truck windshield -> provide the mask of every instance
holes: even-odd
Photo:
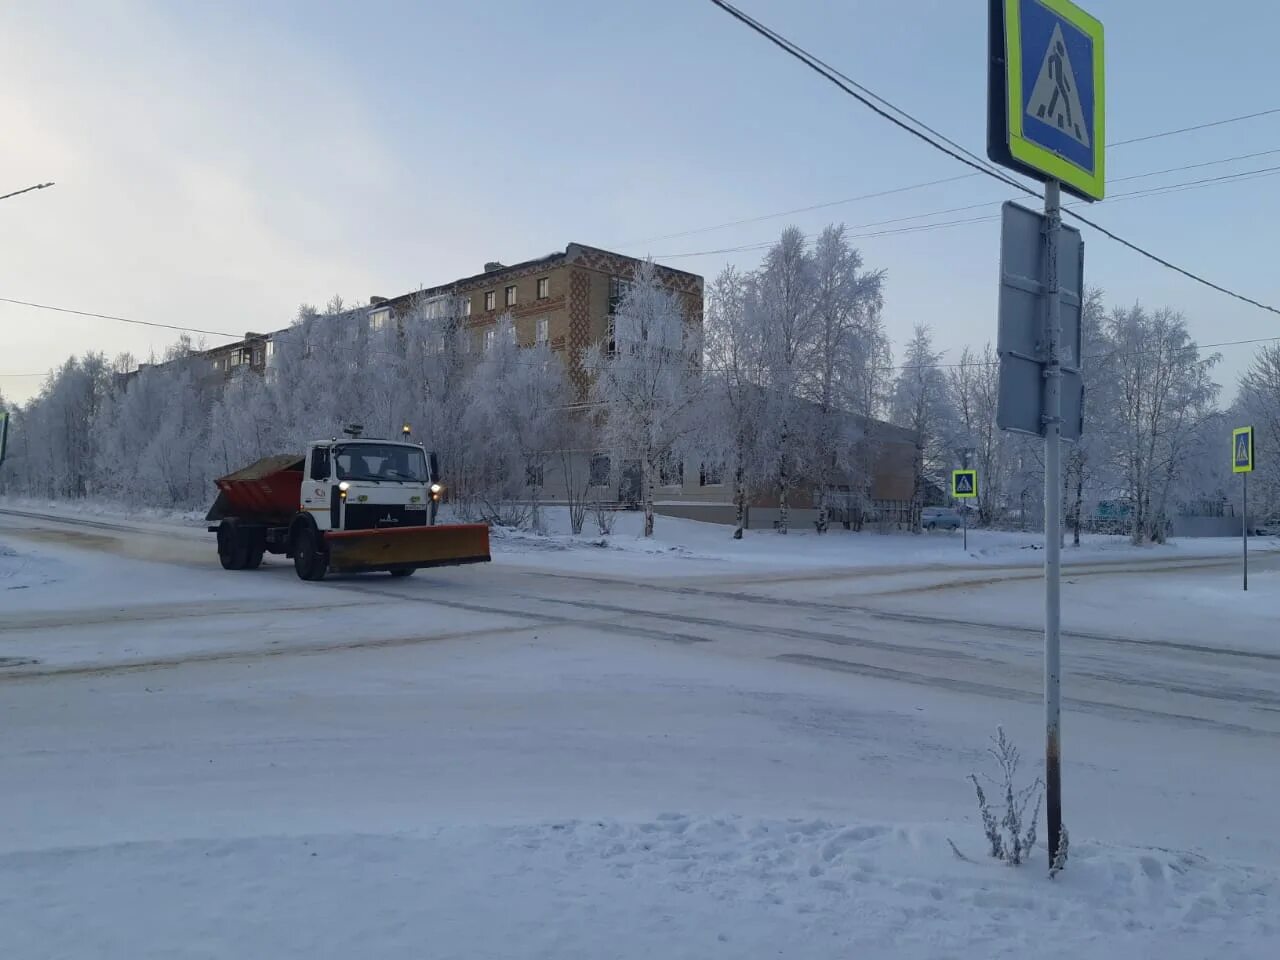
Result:
[[[334,458],[337,468],[337,475],[340,480],[364,480],[423,483],[427,483],[427,467],[424,451],[418,447],[396,444],[361,444],[341,444],[335,447]]]

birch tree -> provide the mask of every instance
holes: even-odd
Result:
[[[1255,448],[1266,452],[1265,456],[1258,457],[1254,475],[1250,478],[1250,500],[1255,503],[1255,513],[1265,517],[1280,513],[1280,463],[1274,453],[1280,449],[1280,345],[1270,344],[1261,348],[1239,382],[1239,395],[1236,405],[1237,413],[1235,425],[1252,425],[1255,429]]]
[[[604,436],[606,443],[625,458],[639,460],[645,537],[652,536],[654,528],[654,488],[663,462],[686,455],[690,439],[699,425],[698,415],[706,384],[700,374],[701,334],[687,323],[678,297],[659,283],[651,260],[638,268],[630,288],[618,304],[614,319],[614,351],[599,343],[588,349],[585,365],[592,380],[591,399],[605,408]]]
[[[946,382],[939,366],[940,354],[933,349],[931,332],[926,325],[919,324],[905,347],[902,366],[895,384],[893,403],[893,423],[912,431],[914,438],[912,500],[914,508],[913,527],[919,533],[919,508],[922,504],[927,479],[941,469],[945,458],[942,447],[947,412],[946,407],[947,397]]]
[[[864,386],[855,379],[856,372],[867,372],[867,364],[859,364],[861,350],[871,348],[867,338],[882,305],[881,274],[864,272],[861,254],[849,245],[843,226],[828,226],[814,243],[811,266],[813,324],[800,394],[813,405],[812,436],[809,476],[817,488],[818,504],[817,531],[825,533],[829,520],[831,491],[854,470],[858,445],[866,440],[866,424],[849,416]]]
[[[980,521],[987,525],[996,519],[1007,484],[1006,438],[995,422],[999,396],[999,361],[991,344],[987,343],[980,354],[967,347],[962,351],[958,365],[947,370],[948,404],[953,412],[952,449],[957,463],[964,463],[966,452],[972,452],[974,459],[966,465],[978,469],[979,478],[977,503]]]
[[[1201,358],[1181,314],[1166,308],[1149,312],[1137,304],[1130,309],[1115,308],[1105,322],[1113,350],[1110,359],[1118,400],[1113,415],[1118,428],[1115,455],[1131,507],[1131,536],[1134,543],[1164,540],[1172,490],[1186,468],[1200,424],[1212,414],[1219,387],[1208,376],[1220,355]]]
[[[742,539],[746,521],[746,508],[751,484],[755,481],[761,454],[760,434],[763,402],[764,332],[758,321],[762,319],[761,311],[748,311],[748,280],[730,265],[712,282],[707,311],[706,352],[709,386],[707,399],[708,420],[724,424],[723,428],[707,445],[710,455],[723,457],[732,467],[735,520],[733,539]]]
[[[816,321],[812,258],[806,253],[804,236],[797,228],[788,227],[768,253],[754,280],[748,309],[757,311],[755,322],[761,327],[766,392],[764,404],[765,432],[773,468],[767,472],[776,488],[779,514],[777,532],[785,535],[789,530],[790,496],[809,465],[812,437],[810,412],[800,398],[806,363],[811,360]]]

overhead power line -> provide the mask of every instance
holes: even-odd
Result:
[[[8,193],[0,196],[0,200],[16,196],[37,190],[41,190],[56,185],[52,182],[37,184],[26,188]]]
[[[103,319],[142,326],[225,337],[236,340],[244,339],[243,333],[238,334],[192,327],[140,320],[31,302],[9,298],[0,297],[1,302],[91,318]]]
[[[895,106],[826,64],[815,56],[741,11],[726,0],[709,0],[716,6],[810,68],[831,83],[878,115],[948,156],[1027,195],[1043,200],[1043,194],[1015,180],[972,152],[936,131],[909,113]],[[1146,258],[1201,284],[1233,298],[1280,316],[1280,309],[1237,292],[1177,265],[1068,208],[1064,213]],[[893,115],[890,110],[902,115],[907,121]]]
[[[1123,140],[1106,144],[1108,148],[1134,144],[1229,124],[1275,114],[1280,113],[1280,108],[1273,108],[1265,110],[1224,119],[1217,120],[1148,135]]]
[[[1280,174],[1280,165],[1215,177],[1162,185],[1113,195],[1104,202],[1109,203],[1186,191]],[[853,225],[847,229],[856,230],[987,208],[1003,200],[993,199],[972,204]],[[654,255],[656,259],[673,259],[763,250],[775,245],[775,239],[710,250],[660,254]],[[989,215],[962,220],[922,225],[911,230],[922,232],[926,229],[968,223],[987,222],[999,219],[999,215]],[[850,240],[900,231],[886,231],[878,234],[850,234]],[[1064,206],[1079,206],[1081,201],[1073,201]],[[1136,175],[1132,180],[1148,175]],[[807,238],[805,243],[811,243],[813,238]]]

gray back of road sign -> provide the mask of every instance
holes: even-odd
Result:
[[[1002,221],[997,350],[1001,361],[997,421],[1001,429],[1041,436],[1045,434],[1044,411],[1044,369],[1047,334],[1045,215],[1008,201],[1002,207]],[[1062,439],[1079,440],[1083,426],[1083,383],[1081,375],[1081,317],[1083,285],[1083,244],[1079,230],[1062,226],[1058,244],[1058,273],[1060,292],[1062,390],[1061,399]]]

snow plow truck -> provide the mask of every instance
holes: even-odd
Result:
[[[408,442],[408,428],[404,442],[359,438],[312,442],[305,453],[269,456],[217,480],[218,495],[206,517],[209,532],[216,533],[218,554],[224,570],[257,570],[266,552],[292,558],[297,576],[308,581],[322,580],[327,573],[386,571],[396,577],[410,576],[418,568],[490,561],[488,527],[483,524],[435,524],[443,488],[435,454],[428,454],[420,444]]]

